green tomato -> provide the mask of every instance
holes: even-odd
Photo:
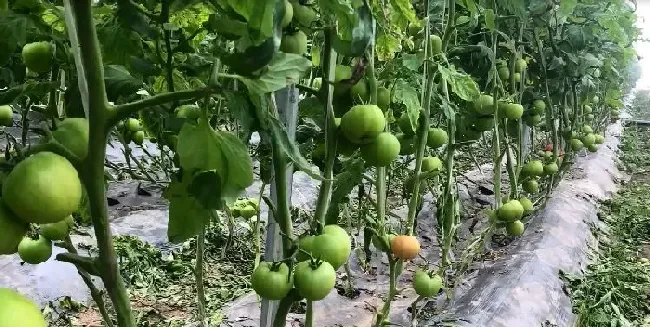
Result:
[[[484,132],[492,130],[494,127],[494,117],[490,116],[488,117],[479,117],[476,121],[474,125],[475,130],[480,132]]]
[[[442,161],[437,157],[425,157],[422,162],[422,166],[421,168],[423,172],[438,172],[442,171],[443,167]]]
[[[377,106],[378,106],[383,110],[387,110],[390,105],[391,101],[391,94],[390,90],[384,87],[379,87],[377,90]]]
[[[28,231],[28,224],[20,220],[4,203],[0,201],[0,255],[6,255],[16,253],[19,244]]]
[[[535,115],[541,115],[545,113],[546,108],[546,104],[543,100],[537,99],[533,101],[532,110]]]
[[[523,116],[524,110],[523,106],[519,104],[513,103],[509,103],[504,106],[503,115],[508,119],[515,120],[519,119]]]
[[[23,238],[18,246],[18,253],[21,259],[25,262],[31,264],[38,264],[47,261],[52,255],[52,242],[48,239],[40,235],[37,240],[32,239],[28,237]]]
[[[250,205],[246,205],[246,206],[240,209],[240,214],[243,218],[248,219],[256,215],[257,214],[257,210],[254,206]]]
[[[388,132],[384,132],[379,134],[374,142],[361,146],[361,153],[362,157],[367,164],[376,167],[384,167],[390,165],[398,156],[400,152],[400,142],[395,136]]]
[[[531,200],[525,197],[521,197],[519,200],[519,201],[522,206],[524,210],[524,214],[528,214],[532,212],[534,208],[534,206]]]
[[[294,14],[293,6],[288,2],[290,1],[285,0],[285,14],[281,23],[281,27],[283,28],[288,26],[291,22],[293,18]]]
[[[413,287],[417,295],[424,297],[430,297],[436,295],[442,289],[443,283],[442,279],[439,275],[435,275],[430,278],[429,274],[423,271],[417,271],[414,276],[413,281]]]
[[[519,73],[526,69],[527,67],[527,63],[524,59],[520,58],[518,58],[515,63],[515,72]]]
[[[587,125],[583,125],[581,128],[581,131],[586,134],[593,133],[593,128],[591,126]]]
[[[286,53],[290,53],[297,54],[301,55],[307,52],[307,41],[308,43],[307,37],[305,33],[301,31],[297,31],[296,33],[292,34],[285,34],[282,38],[281,42],[280,51]]]
[[[358,103],[366,103],[370,100],[370,96],[367,83],[365,79],[366,78],[363,78],[360,80],[355,84],[351,87],[350,92],[353,102]]]
[[[406,135],[414,135],[416,131],[411,122],[409,115],[405,112],[400,117],[397,121],[399,127],[402,132]]]
[[[595,134],[595,144],[603,144],[605,141],[605,139],[603,135],[599,134]]]
[[[539,176],[543,174],[544,170],[544,166],[542,162],[538,160],[534,160],[525,164],[523,168],[522,169],[522,173],[526,176]]]
[[[11,289],[5,288],[0,288],[0,326],[5,327],[47,327],[48,325],[39,307],[33,302],[26,297]]]
[[[178,118],[182,118],[195,120],[201,117],[201,110],[198,106],[194,105],[183,105],[179,107],[178,107],[175,112],[175,116]]]
[[[520,83],[521,81],[521,74],[519,73],[515,73],[514,76],[514,80],[516,83]]]
[[[416,138],[414,135],[409,135],[399,134],[396,136],[400,144],[400,150],[399,154],[402,155],[409,155],[414,154],[416,150],[415,148]]]
[[[581,140],[576,138],[574,138],[570,140],[571,148],[573,151],[577,151],[581,150],[584,146]]]
[[[510,77],[510,72],[507,66],[502,66],[498,68],[498,75],[501,80],[508,80]]]
[[[274,271],[272,262],[261,262],[254,271],[251,278],[251,284],[254,291],[261,297],[268,300],[280,300],[284,298],[292,288],[293,284],[293,276],[291,276],[289,268],[285,263],[281,263]]]
[[[332,265],[327,262],[323,262],[317,267],[312,266],[310,260],[297,263],[295,271],[294,285],[301,296],[310,301],[318,301],[324,299],[331,291],[334,288],[336,280],[336,273]]]
[[[132,132],[136,132],[140,130],[141,128],[141,126],[139,120],[135,118],[128,118],[127,122],[126,123],[126,127],[127,131]]]
[[[87,155],[88,151],[89,127],[88,119],[82,118],[67,118],[60,122],[56,129],[52,133],[53,139],[60,143],[74,154],[80,159],[85,159]]]
[[[550,163],[544,166],[544,173],[548,175],[551,175],[557,173],[559,170],[557,163]]]
[[[526,115],[524,118],[524,120],[528,126],[533,127],[537,126],[542,120],[542,117],[539,115],[534,114],[536,115]]]
[[[593,110],[591,106],[587,105],[585,105],[583,109],[583,113],[585,114],[589,114],[593,112]]]
[[[597,104],[600,100],[598,96],[597,95],[592,98],[592,103]]]
[[[596,138],[594,134],[592,133],[588,133],[582,137],[582,142],[585,146],[589,147],[591,145],[595,144]]]
[[[474,111],[482,115],[489,115],[494,113],[494,98],[491,96],[486,94],[482,94],[474,101],[473,106]]]
[[[132,134],[132,141],[137,145],[143,145],[145,136],[143,131],[139,130],[141,131],[137,131]]]
[[[300,248],[311,255],[313,257],[327,262],[335,269],[340,268],[348,259],[351,252],[351,243],[349,236],[344,238],[343,233],[347,234],[344,230],[340,231],[335,230],[333,226],[323,230],[323,234],[319,235],[308,235],[301,238],[299,244]],[[305,261],[309,259],[309,256],[301,251],[298,256],[298,261]]]
[[[509,222],[515,221],[521,219],[524,213],[524,208],[521,203],[517,200],[510,200],[504,204],[497,210],[497,214],[498,218],[504,221]]]
[[[448,140],[448,135],[446,131],[440,128],[430,128],[428,134],[427,141],[427,145],[432,148],[438,148],[442,146],[443,145],[447,144]]]
[[[429,36],[429,42],[432,54],[432,55],[436,55],[442,53],[442,40],[439,36],[434,34]]]
[[[524,224],[519,220],[513,222],[509,222],[506,226],[506,230],[508,235],[511,236],[519,236],[523,235],[525,228]]]
[[[42,224],[40,227],[40,235],[50,240],[63,240],[69,235],[70,227],[68,221],[64,220],[54,223]]]
[[[293,8],[293,16],[295,20],[302,26],[306,27],[310,27],[318,21],[318,15],[315,10],[308,6],[299,5],[298,1],[291,1]]]
[[[51,69],[53,58],[53,54],[52,45],[48,42],[42,41],[40,42],[35,42],[27,44],[23,47],[22,52],[22,58],[28,70],[35,72],[40,74],[49,72]]]
[[[522,185],[522,189],[526,192],[531,194],[535,194],[539,192],[539,183],[535,180],[526,180]]]
[[[592,144],[587,147],[588,151],[593,153],[598,151],[599,147],[599,145],[597,144]]]
[[[356,105],[343,115],[340,128],[344,136],[353,143],[362,144],[366,144],[375,141],[377,137],[385,128],[386,122],[383,111],[378,106],[374,105]]]
[[[0,125],[9,127],[13,126],[13,111],[10,105],[3,105],[1,106],[0,107]]]

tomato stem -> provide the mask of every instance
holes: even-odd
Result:
[[[89,147],[88,156],[84,161],[80,171],[80,175],[87,192],[92,220],[98,248],[101,277],[116,312],[118,327],[135,327],[135,322],[131,309],[130,300],[118,268],[116,254],[108,221],[108,212],[104,181],[104,163],[108,131],[106,124],[108,113],[108,105],[105,88],[102,58],[94,22],[92,16],[92,1],[88,0],[70,1],[71,7],[77,21],[76,29],[78,34],[80,56],[84,70],[88,88],[89,138]]]
[[[199,326],[204,327],[206,319],[206,302],[204,286],[203,259],[204,255],[206,226],[204,224],[200,230],[196,242],[196,260],[194,269],[196,286],[197,290],[197,294]]]
[[[313,325],[313,303],[311,300],[307,300],[306,303],[306,312],[305,323],[305,327],[312,327]]]

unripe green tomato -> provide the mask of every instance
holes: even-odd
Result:
[[[49,72],[51,69],[53,58],[53,51],[52,46],[49,42],[45,41],[35,42],[27,44],[23,47],[22,52],[22,58],[28,70],[35,72],[40,74]]]
[[[50,240],[64,240],[69,234],[70,227],[68,222],[65,220],[63,220],[58,222],[45,224],[40,224],[40,235],[41,235]]]
[[[516,73],[520,73],[521,72],[527,68],[527,63],[524,59],[520,58],[518,58],[515,63],[515,71]]]
[[[341,117],[341,123],[340,128],[344,136],[353,143],[362,144],[366,144],[375,141],[378,135],[384,130],[386,123],[382,110],[377,105],[356,105]]]
[[[581,129],[583,133],[587,134],[592,133],[593,133],[593,130],[591,126],[587,125],[583,125]]]
[[[1,106],[0,107],[0,125],[3,126],[11,127],[13,124],[13,111],[10,105],[3,105]]]
[[[515,103],[509,103],[505,105],[504,110],[504,114],[505,118],[515,120],[519,119],[523,116],[524,110],[523,106],[519,104]]]
[[[142,130],[138,131],[137,131],[132,134],[132,141],[137,145],[143,145],[145,136],[144,131],[140,131]]]
[[[379,87],[377,90],[377,106],[379,106],[383,111],[387,110],[390,105],[391,101],[391,94],[390,90],[384,87]]]
[[[589,114],[593,112],[593,110],[591,106],[587,105],[586,104],[583,108],[583,113],[585,114]]]
[[[545,113],[546,108],[546,104],[543,100],[537,99],[533,101],[532,109],[533,113],[537,115],[541,115]]]
[[[498,218],[504,221],[509,222],[515,221],[521,219],[524,213],[524,209],[521,203],[517,200],[510,200],[504,204],[497,210],[497,214]]]
[[[280,48],[281,51],[285,53],[290,53],[297,54],[301,55],[307,52],[307,41],[308,43],[307,37],[305,33],[301,31],[297,31],[296,33],[292,34],[285,34],[282,38]]]
[[[535,194],[539,192],[539,183],[535,180],[526,180],[522,185],[522,189],[526,192],[531,194]]]
[[[595,144],[603,144],[605,141],[605,139],[603,135],[599,134],[595,134]]]
[[[401,133],[396,136],[398,140],[400,143],[400,155],[409,155],[414,154],[416,149],[415,150],[416,137],[413,135],[406,135]]]
[[[269,262],[261,262],[254,271],[251,277],[251,284],[254,291],[261,297],[268,300],[280,300],[287,296],[293,285],[293,278],[288,267],[285,263],[282,263],[273,271],[273,264]]]
[[[474,111],[482,115],[489,115],[494,113],[494,98],[491,96],[486,94],[482,94],[474,101],[473,105]]]
[[[559,170],[557,163],[550,163],[544,166],[544,173],[548,175],[551,175],[557,173]]]
[[[584,146],[581,140],[576,138],[572,139],[571,140],[571,148],[573,151],[577,151],[581,150]]]
[[[139,120],[135,118],[128,118],[127,122],[126,123],[126,129],[130,132],[135,132],[139,131],[141,127],[140,124]]]
[[[594,153],[592,152],[597,152],[599,148],[599,145],[597,144],[592,144],[587,147],[588,151]]]
[[[525,197],[521,197],[519,200],[519,201],[524,209],[524,213],[525,215],[530,213],[533,211],[534,207],[534,206],[531,200]]]
[[[400,152],[400,142],[395,136],[388,132],[384,132],[379,134],[374,142],[361,146],[361,155],[365,162],[369,165],[377,167],[384,167],[389,165],[396,159]]]
[[[585,146],[589,147],[591,145],[595,144],[596,139],[594,134],[592,133],[588,133],[582,137],[582,142]]]
[[[21,259],[25,262],[31,264],[38,264],[47,261],[52,255],[52,242],[48,239],[40,235],[37,240],[32,239],[28,237],[24,237],[18,246],[18,253]]]
[[[513,222],[509,222],[506,226],[506,230],[508,235],[514,237],[523,235],[525,228],[524,224],[519,220]]]
[[[416,131],[416,130],[411,123],[410,117],[409,117],[408,113],[404,112],[397,121],[399,127],[402,132],[406,135],[414,135]]]
[[[427,141],[427,145],[430,147],[435,149],[440,147],[443,145],[447,144],[448,140],[448,135],[446,131],[440,128],[430,128],[428,134]]]
[[[510,77],[510,72],[507,66],[502,66],[498,68],[498,75],[501,80],[508,80]]]
[[[322,79],[321,77],[317,77],[313,79],[312,83],[312,87],[316,89],[320,89],[322,85]]]
[[[429,36],[429,42],[432,54],[432,55],[436,55],[442,53],[442,40],[439,36],[434,34]]]
[[[355,84],[351,87],[350,92],[353,102],[358,103],[362,103],[360,104],[367,103],[370,99],[370,95],[367,83],[364,77]]]
[[[443,285],[442,279],[439,275],[435,275],[430,278],[429,274],[423,271],[419,271],[415,273],[413,280],[413,287],[417,295],[424,297],[430,297],[435,295],[439,292]]]
[[[538,160],[534,160],[525,164],[523,168],[522,169],[522,173],[526,176],[539,176],[543,174],[544,170],[544,166],[542,162]]]
[[[493,129],[494,127],[494,117],[490,116],[485,116],[487,117],[479,117],[476,121],[473,127],[476,131],[483,132],[489,131]]]
[[[291,1],[293,8],[293,14],[294,20],[298,22],[302,26],[306,27],[310,27],[318,21],[318,14],[310,6],[306,6],[300,5],[298,1]]]
[[[519,73],[515,73],[514,76],[514,80],[516,83],[520,83],[521,81],[521,74]]]
[[[437,157],[426,157],[424,158],[423,158],[421,170],[424,172],[438,172],[442,171],[443,165],[442,161]]]
[[[292,20],[294,15],[293,6],[288,2],[290,1],[285,0],[285,14],[281,23],[281,27],[283,27],[283,28],[288,26]]]
[[[534,114],[536,115],[526,115],[524,118],[524,120],[528,126],[533,127],[537,126],[542,120],[542,117],[539,115]]]

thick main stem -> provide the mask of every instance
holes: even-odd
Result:
[[[92,15],[92,0],[78,0],[71,6],[76,17],[81,59],[86,75],[89,97],[89,148],[88,155],[83,165],[83,169],[80,173],[89,199],[91,215],[99,253],[99,261],[102,281],[115,309],[117,317],[117,323],[119,327],[135,327],[135,322],[131,309],[130,300],[123,281],[119,273],[114,246],[108,220],[107,203],[104,184],[104,160],[108,131],[105,124],[107,118],[108,104],[106,95],[102,60],[100,48]]]

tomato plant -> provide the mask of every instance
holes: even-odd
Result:
[[[0,254],[18,253],[25,262],[37,264],[51,257],[53,244],[66,250],[54,258],[73,264],[91,290],[97,290],[90,276],[99,276],[111,303],[109,313],[100,292],[91,292],[106,326],[133,327],[136,322],[111,235],[105,185],[116,164],[107,161],[107,147],[120,146],[127,166],[114,176],[162,185],[169,210],[167,239],[172,243],[195,242],[196,318],[204,327],[207,321],[204,267],[206,231],[216,228],[233,236],[237,226],[247,226],[247,236],[255,253],[250,284],[262,299],[261,325],[282,325],[291,307],[306,298],[305,326],[313,325],[313,301],[322,301],[336,285],[336,272],[347,274],[347,290],[354,288],[350,259],[368,263],[375,251],[387,259],[389,284],[381,307],[376,310],[375,326],[386,326],[405,265],[425,264],[427,273],[416,273],[413,286],[422,298],[436,295],[448,277],[461,278],[471,263],[457,258],[478,258],[493,233],[521,237],[536,205],[541,207],[581,152],[598,152],[608,122],[619,117],[624,91],[633,82],[627,71],[636,58],[631,45],[637,36],[633,7],[620,1],[367,0],[109,1],[0,1],[0,29],[2,33],[0,61],[0,134],[8,140],[1,167]],[[471,167],[482,170],[490,165],[492,199],[488,213],[473,213],[486,221],[464,249],[458,242],[458,231],[466,221],[457,179]],[[302,217],[292,209],[292,175],[300,170],[319,185],[314,205]],[[70,240],[71,214],[92,225],[97,244],[97,256],[80,255]],[[421,242],[434,238],[440,246],[439,263],[428,262],[420,257]],[[258,198],[242,198],[257,178],[261,183]],[[435,214],[421,218],[425,205],[436,205]],[[417,227],[421,219],[432,219],[431,231]],[[145,163],[132,149],[141,149],[151,161]],[[28,137],[31,130],[39,130],[36,145]],[[394,214],[397,204],[404,205],[403,215]],[[4,127],[19,127],[19,136]],[[508,188],[501,184],[506,173]],[[221,245],[225,254],[230,242]]]

